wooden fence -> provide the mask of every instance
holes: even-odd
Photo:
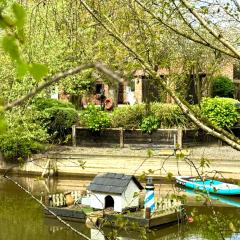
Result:
[[[72,128],[72,146],[117,146],[124,147],[124,145],[137,146],[146,145],[150,147],[182,148],[184,146],[190,147],[194,146],[215,145],[224,145],[221,141],[199,129],[184,129],[180,128],[174,129],[158,129],[150,134],[142,132],[141,129],[135,129],[111,128],[102,129],[100,132],[92,132],[90,129],[81,127],[76,127],[75,124]],[[240,137],[240,127],[236,128],[232,128],[231,131],[236,135],[234,136]]]
[[[121,147],[121,149],[125,145],[148,145],[162,147],[178,148],[176,147],[182,148],[183,131],[182,128],[174,129],[158,129],[151,134],[143,133],[140,129],[136,129],[132,130],[120,128],[109,128],[103,129],[99,132],[92,132],[88,128],[78,127],[74,125],[72,128],[72,142],[73,146],[90,146],[117,145]]]

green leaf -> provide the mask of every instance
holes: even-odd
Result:
[[[18,46],[15,38],[12,36],[7,35],[7,36],[4,37],[2,41],[2,46],[5,52],[10,56],[12,60],[20,61],[20,55]]]
[[[48,69],[46,65],[33,63],[34,64],[30,64],[29,66],[29,70],[30,74],[34,77],[33,78],[39,81],[40,80],[45,76],[48,74]]]
[[[18,62],[16,67],[17,77],[21,79],[22,78],[27,74],[28,70],[28,65],[24,62],[20,62],[22,61]]]
[[[7,127],[6,119],[5,118],[3,108],[4,107],[0,106],[0,135],[4,133],[6,131]]]
[[[19,4],[15,3],[12,5],[12,9],[16,19],[16,26],[19,28],[23,28],[25,22],[26,14],[25,9]]]

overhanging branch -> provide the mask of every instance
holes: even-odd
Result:
[[[209,134],[225,142],[232,147],[240,151],[240,140],[238,139],[234,136],[227,133],[226,131],[222,130],[219,131],[217,127],[211,126],[206,125],[202,120],[198,118],[190,108],[178,97],[174,91],[169,88],[165,82],[160,80],[160,84],[165,90],[175,101],[178,106],[179,106],[183,113],[187,115],[197,126],[205,131]],[[137,53],[122,39],[120,35],[116,34],[111,28],[101,21],[97,14],[97,11],[96,11],[89,6],[85,1],[81,0],[80,1],[87,11],[91,14],[93,18],[103,26],[111,35],[114,38],[119,42],[131,53],[136,57],[149,74],[151,76],[154,78],[158,78],[156,71],[144,61],[144,59]]]
[[[236,55],[223,49],[213,45],[209,41],[203,40],[203,37],[200,37],[199,34],[197,34],[200,39],[198,39],[182,31],[181,31],[177,28],[175,28],[169,24],[159,17],[157,16],[149,9],[142,3],[138,0],[134,0],[142,9],[155,19],[161,24],[172,31],[173,32],[183,37],[188,39],[193,42],[197,43],[212,49],[216,50],[225,54],[231,57],[236,58]],[[190,24],[188,24],[188,27],[190,27]],[[192,27],[191,28],[192,30]],[[195,33],[196,35],[196,32]]]
[[[180,0],[181,2],[192,14],[206,30],[218,41],[236,56],[234,57],[240,59],[240,52],[229,42],[219,33],[212,28],[207,22],[193,7],[188,1],[189,0]]]
[[[33,89],[27,94],[20,98],[9,103],[4,106],[4,110],[6,111],[12,109],[13,107],[21,105],[26,101],[36,95],[44,89],[52,85],[69,76],[75,75],[87,69],[94,68],[101,72],[111,79],[114,80],[118,80],[116,81],[122,82],[122,78],[117,74],[111,70],[107,68],[104,64],[100,63],[86,63],[88,64],[83,64],[74,68],[58,73],[52,77],[48,77],[44,79],[45,81],[35,88]]]

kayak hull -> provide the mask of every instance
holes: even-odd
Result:
[[[192,189],[206,192],[223,195],[240,195],[240,186],[232,184],[226,183],[220,181],[208,179],[204,180],[195,178],[194,177],[184,176],[176,176],[176,182],[181,185]]]

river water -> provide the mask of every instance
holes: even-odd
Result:
[[[148,233],[144,234],[143,232],[126,230],[117,230],[118,239],[122,240],[133,239],[166,240],[178,239],[195,240],[207,239],[212,240],[227,239],[240,240],[240,234],[238,233],[240,229],[240,198],[223,198],[217,199],[214,195],[211,200],[214,208],[207,206],[210,204],[203,198],[197,197],[193,192],[181,190],[179,194],[185,194],[187,198],[186,205],[186,211],[188,215],[192,217],[193,222],[187,222],[179,224],[174,224],[155,229]],[[72,240],[83,239],[74,233],[55,219],[45,217],[41,206],[28,195],[11,182],[1,177],[0,178],[0,240]],[[61,179],[52,181],[40,180],[33,178],[15,178],[13,178],[39,198],[49,192],[62,192],[68,190],[84,190],[91,180]],[[71,222],[70,224],[93,240],[104,240],[103,234],[94,229],[87,228],[84,224]],[[156,194],[163,195],[171,193],[176,190],[171,184],[156,184]],[[110,235],[111,229],[104,229],[105,235]]]

